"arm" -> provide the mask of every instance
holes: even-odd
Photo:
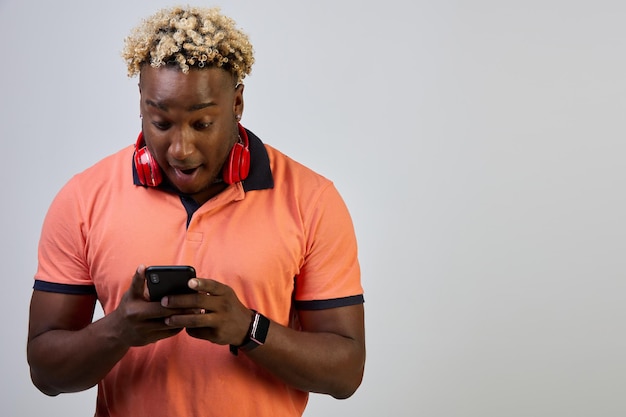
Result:
[[[132,280],[131,287],[124,295],[117,309],[110,314],[97,321],[92,323],[96,297],[92,295],[71,295],[38,291],[34,291],[31,299],[27,353],[33,384],[46,395],[57,395],[63,392],[75,392],[88,389],[97,384],[124,355],[131,346],[141,346],[178,333],[182,329],[164,325],[162,320],[150,320],[171,315],[173,311],[162,308],[158,303],[147,302],[144,295],[145,279],[143,267],[140,267]]]
[[[363,305],[312,311],[300,311],[299,316],[303,331],[298,331],[284,327],[272,322],[265,344],[247,353],[251,359],[291,385],[301,390],[329,394],[336,398],[347,398],[354,393],[362,381],[365,360],[364,317]]]
[[[32,381],[37,388],[47,395],[57,395],[62,392],[72,392],[85,390],[96,384],[126,352],[127,348],[119,343],[106,322],[111,320],[103,319],[91,325],[96,299],[93,295],[71,295],[38,291],[34,291],[31,300],[27,355],[30,366]]]
[[[365,361],[364,318],[363,305],[357,305],[330,309],[298,312],[302,331],[287,328],[275,322],[271,322],[265,344],[247,353],[250,358],[292,387],[305,391],[329,394],[337,398],[346,398],[352,395],[361,383]],[[247,334],[252,316],[251,311],[244,306],[230,287],[209,279],[192,279],[189,286],[201,292],[193,295],[168,296],[161,301],[170,308],[205,309],[208,314],[175,315],[165,321],[171,325],[187,327],[186,331],[192,336],[221,344],[240,345]]]

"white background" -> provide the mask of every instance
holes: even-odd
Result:
[[[450,1],[272,1],[221,1],[222,8],[251,36],[258,60],[246,82],[244,124],[269,143],[335,181],[352,212],[358,236],[366,298],[368,358],[364,382],[355,396],[345,402],[314,394],[305,416],[626,416],[626,241],[625,211],[626,5],[621,1]],[[2,192],[2,318],[0,400],[2,416],[92,416],[96,391],[47,398],[30,384],[25,353],[28,306],[36,263],[36,248],[43,217],[54,195],[72,175],[135,140],[139,128],[137,79],[128,79],[120,53],[125,35],[145,16],[174,3],[159,1],[0,0],[0,105]]]

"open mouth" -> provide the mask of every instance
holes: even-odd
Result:
[[[184,167],[176,167],[172,166],[173,170],[172,171],[172,175],[171,179],[180,186],[184,184],[191,183],[196,181],[200,166],[197,166],[192,168]]]

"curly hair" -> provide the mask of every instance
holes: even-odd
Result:
[[[154,68],[166,65],[177,65],[185,74],[192,68],[219,67],[231,73],[238,84],[250,73],[254,61],[253,48],[246,34],[236,28],[234,20],[220,13],[220,8],[202,8],[190,7],[184,8],[179,6],[160,10],[137,26],[125,40],[125,45],[122,55],[127,63],[128,76],[132,77],[139,74],[142,65],[149,64]]]

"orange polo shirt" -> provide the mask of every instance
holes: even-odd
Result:
[[[125,148],[72,178],[62,189],[54,200],[45,219],[39,246],[39,262],[34,289],[65,293],[96,293],[106,315],[116,308],[138,265],[188,264],[194,266],[199,277],[215,279],[233,288],[242,302],[282,325],[290,326],[293,309],[322,309],[363,303],[355,235],[349,212],[332,182],[263,143],[249,131],[251,159],[250,175],[245,181],[230,185],[224,191],[199,207],[190,199],[162,187],[151,188],[138,185],[132,161],[133,147]],[[192,338],[182,331],[176,336],[142,347],[132,348],[99,384],[96,416],[196,416],[252,415],[277,417],[302,415],[309,394],[289,387],[257,366],[244,355],[233,356],[227,347]]]

